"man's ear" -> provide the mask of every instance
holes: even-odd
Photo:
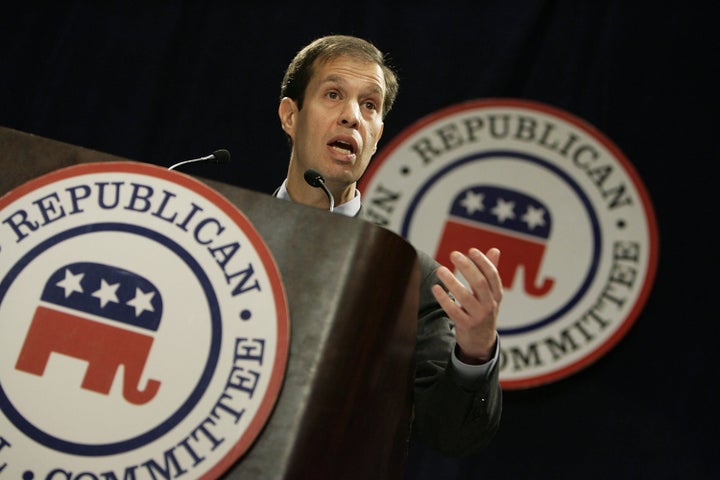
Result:
[[[286,134],[293,138],[294,138],[294,134],[296,115],[298,111],[296,102],[292,99],[288,97],[284,97],[280,102],[278,109],[278,113],[282,127]]]

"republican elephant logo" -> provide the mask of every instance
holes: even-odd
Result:
[[[519,191],[489,186],[477,185],[466,189],[457,194],[452,203],[435,256],[437,261],[451,269],[450,254],[453,250],[466,251],[471,247],[477,247],[483,252],[492,247],[497,247],[502,251],[503,257],[498,268],[504,288],[512,288],[518,271],[522,268],[524,272],[523,289],[528,295],[538,297],[546,295],[554,285],[554,279],[549,277],[540,278],[541,267],[552,224],[550,212],[543,204],[536,199]]]
[[[161,318],[163,306],[159,291],[150,281],[132,272],[109,265],[79,261],[56,270],[46,282],[15,366],[17,370],[42,376],[53,352],[87,361],[87,366],[81,387],[108,396],[119,366],[123,365],[122,396],[130,403],[140,405],[151,401],[159,391],[160,381],[149,378],[144,389],[140,388],[141,380]]]

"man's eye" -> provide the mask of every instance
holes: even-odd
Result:
[[[339,94],[337,92],[333,91],[327,93],[328,98],[335,99],[339,98]]]
[[[373,102],[366,102],[365,104],[366,108],[370,109],[371,110],[376,110],[377,108],[376,104]]]

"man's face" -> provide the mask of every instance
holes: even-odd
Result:
[[[297,173],[302,174],[307,168],[314,168],[322,174],[330,188],[341,188],[357,181],[364,172],[368,165],[383,131],[382,106],[386,84],[381,68],[375,63],[362,61],[349,57],[338,57],[314,66],[314,73],[306,89],[303,109],[297,110],[293,101],[292,117],[289,122],[283,120],[283,127],[293,140],[293,161],[297,163]]]

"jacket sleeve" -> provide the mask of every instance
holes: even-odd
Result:
[[[499,428],[502,406],[502,393],[499,382],[499,374],[497,364],[484,375],[469,382],[461,377],[451,362],[452,350],[455,346],[455,336],[452,323],[435,299],[430,287],[438,281],[434,273],[439,265],[430,257],[422,252],[418,252],[421,275],[414,395],[414,414],[412,432],[416,439],[444,454],[454,456],[466,456],[476,454],[490,442]]]

